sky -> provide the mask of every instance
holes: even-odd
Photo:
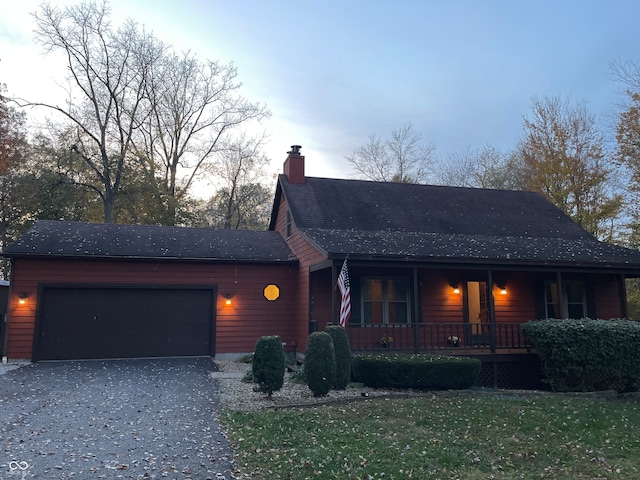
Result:
[[[306,159],[306,175],[349,179],[354,175],[345,157],[367,142],[370,133],[386,138],[393,130],[410,122],[425,142],[435,143],[437,157],[490,144],[503,152],[514,148],[522,133],[522,118],[530,113],[532,97],[560,96],[573,102],[586,101],[591,112],[604,122],[621,97],[621,86],[612,80],[609,65],[614,59],[640,61],[640,38],[637,27],[640,5],[637,0],[582,1],[564,0],[509,1],[309,0],[111,0],[112,21],[117,26],[130,17],[179,51],[190,50],[200,58],[234,63],[238,70],[242,95],[251,100],[266,103],[273,116],[264,125],[270,136],[265,151],[278,172],[291,145],[299,144]],[[33,41],[31,13],[41,4],[36,0],[4,1],[0,18],[0,83],[6,84],[9,95],[34,100],[48,100],[61,92],[56,85],[65,77],[61,60],[43,54]],[[50,3],[62,5],[78,2],[62,0]]]

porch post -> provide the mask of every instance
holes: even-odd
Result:
[[[420,353],[420,333],[419,331],[420,327],[420,292],[418,280],[418,272],[417,267],[413,267],[413,324],[414,328],[413,328],[414,353]]]
[[[340,323],[335,320],[338,320],[337,303],[337,272],[336,265],[334,260],[332,260],[331,272],[332,292],[332,311],[331,320],[334,325]]]
[[[568,307],[565,302],[565,298],[564,291],[562,283],[562,275],[559,270],[556,274],[558,302],[559,303],[560,311],[563,319],[568,319]]]
[[[309,287],[308,294],[309,298],[308,305],[308,322],[309,334],[313,333],[313,332],[317,331],[317,324],[314,319],[313,311],[314,297],[314,276],[310,270],[309,272]]]
[[[493,293],[493,277],[492,270],[488,270],[487,291],[487,299],[489,322],[490,344],[491,353],[496,353],[496,334],[495,313]]]

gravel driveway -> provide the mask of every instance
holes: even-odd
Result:
[[[210,372],[217,370],[216,365],[208,358],[191,358],[37,363],[9,371],[0,377],[0,479],[23,478],[56,479],[148,479],[232,479],[232,450],[218,422],[219,398],[217,381],[211,378]]]

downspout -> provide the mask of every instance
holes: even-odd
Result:
[[[413,267],[413,316],[414,348],[414,353],[420,353],[420,334],[419,330],[420,326],[420,292],[418,280],[418,272],[417,267]]]

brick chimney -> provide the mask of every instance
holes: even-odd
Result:
[[[305,157],[300,154],[301,145],[293,145],[288,153],[288,156],[284,163],[284,173],[288,178],[289,183],[294,184],[305,184]]]

